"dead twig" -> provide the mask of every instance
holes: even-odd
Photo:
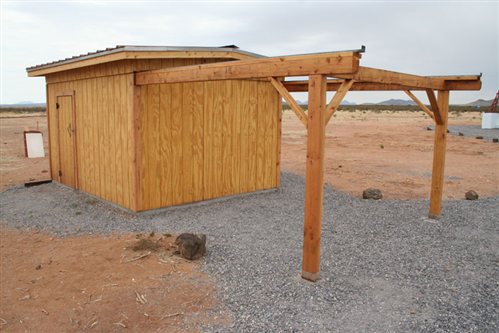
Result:
[[[136,291],[135,290],[136,297],[136,301],[144,305],[145,303],[146,305],[147,301],[144,295],[140,294]]]
[[[175,316],[184,315],[184,312],[176,312],[178,313],[167,314],[162,316],[160,319],[161,320],[168,318],[175,317]]]
[[[92,302],[90,303],[98,302],[102,300],[102,294],[100,297],[94,300],[89,301]]]
[[[123,323],[121,321],[119,322],[113,323],[113,325],[117,325],[123,327],[123,328],[127,328],[127,326]]]
[[[5,319],[1,318],[0,319],[0,324],[2,325],[6,325],[7,323],[7,321]]]
[[[135,261],[146,257],[150,255],[151,253],[151,251],[148,251],[148,252],[137,257],[129,259],[129,260],[124,261],[124,263],[127,263]]]

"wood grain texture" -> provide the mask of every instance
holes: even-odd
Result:
[[[421,108],[421,110],[425,112],[430,118],[434,120],[434,116],[431,110],[428,109],[428,107],[418,99],[412,92],[408,90],[404,90],[405,93]]]
[[[307,152],[306,178],[305,201],[304,238],[302,268],[302,277],[306,279],[314,281],[319,278],[320,266],[320,251],[321,235],[324,177],[324,157],[325,135],[326,103],[326,80],[325,76],[319,75],[314,75],[309,77],[309,96]]]
[[[76,133],[74,132],[75,120],[73,114],[73,96],[61,96],[57,98],[57,103],[59,104],[58,113],[58,128],[59,136],[58,141],[60,142],[59,149],[59,168],[60,176],[59,178],[60,182],[71,187],[76,187],[76,171],[74,142]]]
[[[356,52],[336,52],[334,53],[322,53],[288,56],[260,58],[248,60],[234,61],[223,63],[219,63],[155,70],[140,72],[136,73],[136,83],[140,85],[164,83],[193,82],[199,81],[214,80],[248,79],[287,76],[299,76],[308,75],[312,73],[332,75],[343,74],[352,75],[358,70],[359,64],[359,54]]]
[[[50,75],[54,75],[62,73],[67,74],[68,72],[76,73],[76,77],[80,77],[84,75],[84,69],[96,66],[101,73],[106,66],[110,66],[109,75],[123,74],[123,72],[117,72],[118,66],[114,66],[117,63],[130,61],[142,64],[143,62],[160,63],[165,60],[188,59],[199,60],[201,64],[204,60],[220,59],[224,61],[251,59],[256,57],[235,51],[218,52],[208,51],[158,51],[125,51],[87,59],[83,59],[69,63],[62,63],[55,66],[45,68],[33,69],[28,71],[28,77]]]
[[[129,146],[133,136],[131,132],[131,105],[124,96],[129,96],[130,81],[133,75],[118,75],[114,76],[85,79],[69,82],[51,83],[47,84],[49,128],[49,134],[51,142],[50,151],[51,175],[53,180],[58,180],[59,161],[59,148],[66,149],[65,144],[60,142],[58,138],[60,130],[57,124],[56,96],[62,92],[73,90],[75,95],[74,102],[75,115],[74,124],[76,139],[77,160],[76,161],[78,186],[80,190],[110,201],[127,208],[134,209],[130,199],[134,194],[131,175],[133,162]]]
[[[151,61],[151,59],[132,59],[120,60],[110,63],[98,64],[71,70],[53,73],[46,76],[46,81],[48,84],[82,80],[99,77],[104,77],[128,74],[132,74],[138,71],[155,70],[180,66],[192,65],[197,64],[212,63],[224,61],[229,61],[230,59],[219,58],[207,59],[184,59],[180,58],[178,59],[154,59],[157,61]]]
[[[441,212],[444,178],[446,147],[449,99],[449,91],[438,91],[438,107],[441,123],[437,122],[435,126],[432,176],[429,216],[431,218],[438,218]]]
[[[142,188],[156,194],[160,188],[161,201],[157,202],[150,195],[142,194],[141,210],[170,206],[252,191],[277,187],[277,182],[278,144],[279,108],[278,94],[269,82],[228,80],[230,81],[210,81],[199,83],[164,84],[141,86],[140,90],[147,88],[149,99],[140,104],[141,112],[141,120],[147,128],[139,132],[140,140],[148,143],[140,146],[144,150],[139,165]],[[148,120],[155,109],[151,104],[159,103],[160,118],[157,124]],[[161,134],[153,140],[147,140],[150,131],[156,131]],[[159,102],[149,92],[150,88],[159,90]],[[156,165],[158,159],[161,166],[160,172],[151,166]],[[171,121],[162,120],[165,114],[171,116]],[[156,151],[159,143],[159,154]]]
[[[304,125],[307,126],[307,116],[303,109],[301,108],[293,97],[282,83],[275,78],[271,76],[270,81],[279,93],[286,101],[293,111]]]
[[[328,105],[327,104],[326,111],[326,121],[325,119],[326,124],[327,126],[327,124],[335,112],[346,95],[353,84],[355,82],[352,80],[345,80],[338,89]]]

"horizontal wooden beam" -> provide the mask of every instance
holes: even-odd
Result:
[[[271,77],[270,80],[272,84],[279,93],[281,97],[285,99],[288,104],[295,113],[301,122],[307,127],[307,116],[304,111],[298,104],[296,101],[290,94],[282,84],[282,83],[275,78]]]
[[[452,80],[446,80],[445,83],[445,90],[449,91],[453,90],[454,91],[464,90],[473,91],[477,91],[481,90],[482,83],[479,77],[478,79],[474,80],[460,80],[456,81]]]
[[[423,87],[406,86],[398,84],[390,84],[366,82],[359,82],[355,81],[349,91],[402,91],[406,90],[417,91],[424,91],[427,89]],[[453,80],[445,80],[446,90],[481,90],[481,82],[479,77],[473,78],[474,79],[451,81]],[[308,92],[308,80],[298,80],[296,81],[284,81],[283,84],[289,92]],[[344,80],[338,79],[327,80],[327,91],[337,91]]]
[[[367,67],[360,66],[358,71],[354,74],[342,75],[335,75],[335,77],[346,79],[354,79],[355,81],[368,82],[387,84],[397,84],[406,86],[435,89],[445,89],[445,80],[439,77],[427,77],[410,74],[402,73]]]
[[[421,110],[425,112],[430,118],[434,119],[434,115],[433,114],[424,103],[421,102],[412,92],[408,90],[404,90],[405,93],[421,108]]]
[[[263,58],[198,65],[171,68],[137,73],[135,83],[139,85],[165,83],[188,82],[216,80],[264,78],[283,76],[304,76],[314,74],[330,75],[349,74],[355,73],[359,67],[360,52],[335,52],[333,53],[323,53],[303,55]]]

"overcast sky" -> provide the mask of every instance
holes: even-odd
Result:
[[[199,2],[77,2],[7,1],[1,0],[1,104],[24,101],[45,102],[44,78],[27,78],[26,67],[117,45],[219,46],[236,43],[241,49],[269,56],[326,51],[357,49],[363,44],[368,48],[361,61],[361,65],[424,75],[482,74],[483,88],[478,92],[455,92],[451,94],[451,103],[465,103],[479,98],[492,99],[499,86],[499,6],[497,1],[485,2],[472,1],[468,2],[317,2]],[[352,92],[347,95],[346,100],[357,102],[376,102],[390,98],[408,98],[401,92]],[[298,99],[306,99],[305,95],[297,95]]]

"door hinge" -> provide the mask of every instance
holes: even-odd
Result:
[[[63,171],[59,170],[59,176],[62,177],[62,172]]]
[[[60,108],[60,104],[58,103],[56,103],[56,109],[59,109]]]

